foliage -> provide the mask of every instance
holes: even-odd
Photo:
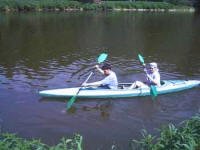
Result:
[[[137,148],[147,150],[167,150],[165,149],[174,150],[200,150],[200,116],[195,116],[190,120],[186,120],[184,123],[184,125],[178,128],[176,128],[173,124],[169,124],[168,126],[163,127],[160,131],[160,137],[156,138],[149,134],[148,134],[144,129],[142,133],[143,135],[143,139],[139,141],[133,139],[131,144],[133,149]]]
[[[10,9],[14,9],[19,11],[22,10],[24,11],[31,10],[44,9],[42,10],[49,9],[47,10],[55,9],[59,9],[61,10],[65,8],[80,8],[81,3],[77,1],[61,0],[1,0],[0,3],[0,10],[5,10],[7,6]]]
[[[192,6],[192,4],[193,6],[192,1],[186,0],[167,0],[167,2],[172,4],[175,5],[179,5]]]
[[[116,2],[118,1],[112,2],[113,1],[108,2],[109,1],[105,2],[101,2],[103,3],[101,4],[104,9],[111,9],[118,8],[122,9],[125,8],[129,9],[133,8],[138,9],[167,9],[174,8],[174,5],[164,2],[144,2],[140,1],[136,2],[131,2],[127,1],[127,2],[120,1]]]
[[[21,138],[16,137],[16,136],[17,135],[13,134],[4,133],[0,135],[0,150],[82,150],[82,146],[81,148],[82,142],[82,136],[78,135],[80,134],[75,134],[73,138],[71,139],[67,139],[63,138],[60,143],[55,146],[50,147],[45,144],[44,144],[39,140],[33,140],[27,141],[29,140],[24,140]]]
[[[137,2],[129,1],[103,1],[100,3],[82,3],[77,1],[63,0],[0,0],[0,10],[7,11],[11,10],[18,11],[23,11],[38,10],[42,11],[43,10],[57,10],[74,9],[93,10],[101,10],[120,9],[172,9],[177,8],[175,9],[184,8],[181,6],[176,6],[173,4],[180,4],[180,1],[182,1],[182,4],[185,4],[187,0],[168,0],[169,3],[165,2],[160,2],[140,1],[135,1]]]
[[[96,10],[100,9],[100,8],[99,4],[95,3],[86,3],[82,5],[82,8],[85,10]]]

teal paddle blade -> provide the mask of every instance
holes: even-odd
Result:
[[[157,96],[157,90],[155,86],[153,85],[151,85],[150,88],[150,93],[153,99],[154,98]]]
[[[67,109],[69,110],[76,99],[77,95],[76,95],[74,96],[73,96],[67,104]]]
[[[144,63],[144,59],[139,53],[138,55],[139,60],[143,65]]]
[[[103,62],[107,59],[108,54],[104,53],[100,54],[100,55],[97,60],[99,64]]]

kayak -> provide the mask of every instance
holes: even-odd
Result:
[[[112,98],[129,97],[142,96],[146,96],[150,95],[150,88],[144,88],[128,89],[128,87],[132,84],[130,83],[120,83],[118,89],[104,89],[100,88],[84,87],[67,88],[57,89],[45,90],[39,91],[39,95],[43,97],[50,97],[54,98],[56,97],[60,98],[71,97],[77,94],[78,90],[81,88],[80,92],[78,93],[77,97],[90,98]],[[164,80],[161,82],[161,86],[157,87],[156,86],[158,95],[159,94],[162,94],[176,92],[191,88],[196,87],[200,85],[200,80]]]

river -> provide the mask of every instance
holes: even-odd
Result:
[[[118,148],[126,150],[130,139],[141,139],[141,129],[146,129],[149,133],[158,134],[156,128],[172,123],[178,126],[180,122],[191,117],[200,112],[200,102],[199,87],[190,90],[169,94],[159,95],[155,100],[148,96],[144,97],[123,98],[111,99],[78,99],[73,105],[73,111],[66,112],[66,102],[70,99],[57,99],[41,98],[37,93],[39,90],[79,86],[87,77],[92,70],[100,53],[107,52],[108,56],[107,62],[112,64],[112,69],[116,72],[119,82],[132,82],[135,80],[143,80],[144,76],[141,65],[138,60],[137,56],[139,53],[143,55],[146,63],[153,62],[157,62],[159,67],[162,79],[195,79],[200,80],[200,35],[200,16],[193,13],[175,13],[111,12],[59,12],[55,13],[50,12],[46,13],[0,13],[0,20],[0,125],[2,132],[17,133],[19,137],[30,139],[40,139],[44,142],[51,145],[58,143],[62,137],[70,137],[77,132],[83,136],[83,148],[89,150],[94,150],[98,148],[102,150],[110,149],[112,144],[117,144]],[[102,79],[101,75],[96,72],[89,81],[90,82]]]

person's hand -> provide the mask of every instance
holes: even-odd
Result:
[[[146,64],[145,63],[141,64],[144,66],[142,67],[146,67]]]
[[[95,65],[95,68],[98,69],[99,69],[99,65]]]

